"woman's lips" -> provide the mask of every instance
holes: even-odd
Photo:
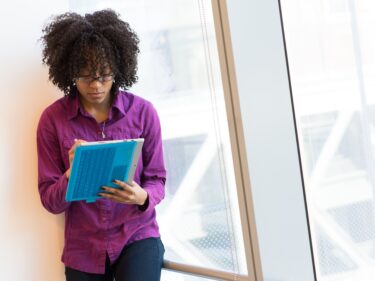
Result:
[[[103,92],[93,92],[91,93],[87,93],[91,96],[98,96],[103,95]]]

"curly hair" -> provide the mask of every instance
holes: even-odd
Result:
[[[125,88],[131,87],[137,80],[137,58],[139,51],[138,45],[139,40],[135,32],[130,28],[129,24],[121,20],[118,14],[112,10],[107,9],[82,16],[76,13],[66,13],[53,17],[51,22],[42,30],[43,34],[41,38],[43,45],[43,53],[42,60],[49,68],[49,78],[53,84],[63,91],[65,95],[74,95],[77,91],[72,80],[79,76],[79,72],[84,68],[88,68],[91,75],[95,76],[97,71],[103,72],[105,68],[109,66],[114,74],[115,80],[111,89],[111,94],[115,94],[120,87]]]

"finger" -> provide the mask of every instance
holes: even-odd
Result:
[[[106,186],[102,186],[102,190],[106,191],[108,193],[124,198],[130,197],[130,196],[134,195],[134,192],[132,191],[125,190],[117,188],[110,187]]]
[[[71,163],[72,163],[74,156],[74,152],[70,150],[69,149],[68,155],[70,164]]]
[[[109,193],[113,195],[116,194],[114,195],[118,195],[120,194],[120,190],[118,188],[114,188],[106,186],[103,186],[100,188],[108,194]]]
[[[116,202],[122,203],[126,203],[124,199],[115,195],[107,193],[98,193],[98,195],[104,198],[106,198]]]
[[[68,152],[69,156],[69,158],[71,161],[74,157],[75,150],[77,146],[78,145],[79,145],[86,142],[85,140],[79,139],[74,139],[74,143],[73,144],[69,150]]]
[[[87,142],[86,141],[81,139],[75,139],[71,149],[73,152],[75,151],[76,147],[83,143]]]
[[[80,144],[87,142],[88,141],[80,139],[76,139],[74,140],[75,144],[74,142],[75,145]]]
[[[98,195],[104,198],[106,198],[116,202],[123,203],[133,203],[133,199],[131,197],[125,196],[117,196],[119,195],[103,192],[99,192]]]
[[[124,190],[129,192],[133,192],[133,187],[127,183],[122,181],[116,180],[117,179],[113,180],[113,183],[117,185],[123,189]]]

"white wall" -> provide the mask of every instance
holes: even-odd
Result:
[[[63,267],[59,261],[63,242],[63,217],[50,214],[41,206],[37,190],[37,166],[35,133],[39,116],[43,108],[61,95],[47,80],[47,69],[41,65],[41,46],[37,39],[41,36],[41,30],[44,23],[51,14],[59,13],[66,10],[67,1],[23,1],[15,0],[3,4],[0,10],[0,82],[1,108],[0,115],[1,119],[0,140],[0,236],[0,270],[3,280],[27,280],[31,281],[50,280],[64,280]]]

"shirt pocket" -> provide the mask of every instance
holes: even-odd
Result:
[[[110,138],[114,140],[129,139],[143,138],[142,137],[142,130],[138,128],[134,127],[127,127],[125,128],[119,128],[115,130],[111,131],[111,133]]]

